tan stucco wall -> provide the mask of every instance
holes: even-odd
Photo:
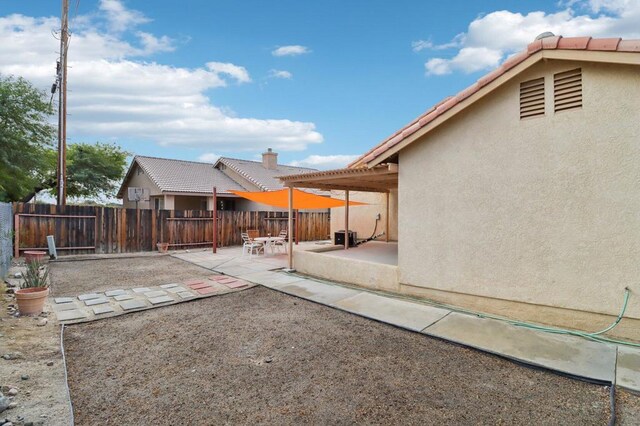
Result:
[[[132,187],[137,187],[149,189],[151,196],[161,195],[161,191],[157,186],[144,172],[136,163],[132,171],[131,176],[123,193],[123,208],[135,208],[137,203],[128,200],[127,188]],[[148,201],[142,201],[138,203],[138,208],[145,209],[153,208],[153,205]]]
[[[358,238],[362,239],[371,237],[376,225],[376,215],[380,214],[381,218],[378,222],[375,234],[386,233],[386,194],[365,192],[349,192],[350,201],[359,201],[369,203],[365,206],[354,206],[350,208],[349,215],[349,229],[357,232]],[[397,190],[393,190],[389,195],[389,240],[394,241],[398,241],[398,194]],[[344,230],[345,218],[345,214],[344,207],[331,209],[331,221],[330,226],[332,239],[335,231]],[[344,199],[344,191],[333,191],[332,198]],[[384,240],[386,236],[382,236],[379,240]]]
[[[197,196],[191,196],[175,195],[175,202],[174,206],[175,210],[201,210],[207,207],[207,197]]]
[[[640,69],[630,66],[549,61],[534,66],[455,118],[400,152],[399,184],[399,279],[401,283],[436,291],[453,292],[519,302],[613,315],[618,314],[626,285],[633,291],[626,316],[640,319],[640,99]],[[553,74],[579,67],[583,69],[583,108],[553,114]],[[519,120],[519,82],[543,76],[546,80],[546,116]]]

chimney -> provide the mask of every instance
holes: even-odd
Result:
[[[273,152],[271,148],[268,148],[267,152],[263,153],[262,156],[262,162],[263,166],[267,169],[273,170],[277,169],[278,164],[277,162],[277,158],[278,154],[274,152]]]

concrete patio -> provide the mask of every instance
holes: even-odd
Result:
[[[241,248],[224,248],[214,255],[210,252],[175,253],[174,256],[223,274],[229,275],[282,292],[430,336],[437,337],[528,364],[602,383],[614,383],[629,390],[640,392],[640,348],[622,345],[600,343],[573,336],[546,333],[509,324],[503,321],[479,317],[429,305],[424,301],[395,297],[388,294],[354,287],[293,273],[286,273],[279,270],[286,266],[286,255],[264,256],[242,256]],[[304,243],[295,248],[301,253],[319,247],[313,243]]]

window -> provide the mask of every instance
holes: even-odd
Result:
[[[530,117],[541,116],[545,114],[544,83],[544,77],[520,83],[520,117],[521,119]]]
[[[554,112],[557,112],[582,107],[582,81],[581,68],[576,69],[560,73],[554,75]]]

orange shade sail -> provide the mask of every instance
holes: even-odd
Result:
[[[293,189],[293,209],[303,210],[306,209],[322,209],[338,207],[344,207],[346,201],[342,200],[313,194],[296,189]],[[289,208],[289,200],[288,189],[260,192],[247,192],[232,190],[226,191],[239,196],[259,203],[282,208]],[[349,206],[367,205],[367,203],[353,201],[349,201]]]

